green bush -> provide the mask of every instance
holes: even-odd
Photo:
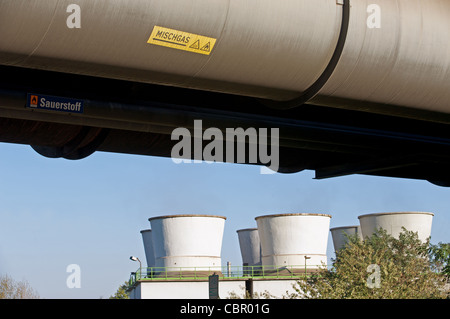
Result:
[[[399,237],[395,238],[382,229],[377,230],[372,237],[361,240],[356,236],[350,237],[346,246],[336,253],[336,258],[332,260],[332,267],[328,270],[325,266],[320,270],[319,275],[298,281],[293,294],[287,297],[312,299],[319,298],[332,299],[336,298],[341,299],[386,299],[391,298],[395,299],[418,298],[448,298],[448,292],[444,288],[448,278],[444,272],[437,269],[435,261],[448,260],[448,249],[446,256],[440,247],[430,245],[429,239],[425,242],[420,241],[417,234],[403,228]],[[436,252],[442,253],[436,257]]]

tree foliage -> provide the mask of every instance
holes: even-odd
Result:
[[[129,295],[127,294],[128,282],[125,282],[125,283],[121,285],[113,296],[110,296],[109,300],[110,299],[129,299]]]
[[[16,281],[11,277],[7,275],[2,275],[0,278],[0,299],[39,299],[39,296],[29,284],[26,280],[21,281]]]
[[[435,245],[430,245],[429,251],[430,259],[432,265],[432,269],[437,272],[440,272],[447,276],[448,281],[450,278],[450,243],[444,243],[440,242],[439,244]]]
[[[319,271],[319,275],[298,281],[295,287],[296,293],[289,296],[293,298],[319,298],[332,299],[336,298],[363,299],[372,299],[445,298],[449,296],[444,288],[447,278],[444,273],[432,269],[434,260],[429,254],[434,251],[430,248],[429,239],[423,243],[416,233],[403,229],[398,238],[395,238],[382,229],[378,229],[372,237],[361,240],[356,236],[350,237],[346,246],[336,252],[336,258],[332,260],[331,270],[324,267]],[[436,252],[439,247],[435,247]],[[447,256],[444,251],[443,256]]]

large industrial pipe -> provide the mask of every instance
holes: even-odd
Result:
[[[374,111],[383,108],[386,113],[398,113],[398,106],[450,113],[450,46],[449,42],[450,18],[450,2],[441,0],[288,0],[281,2],[269,0],[226,1],[197,0],[182,2],[174,0],[137,1],[79,0],[75,6],[72,0],[3,0],[0,4],[0,64],[89,75],[237,94],[278,102],[279,107],[292,107],[307,102],[313,104]]]

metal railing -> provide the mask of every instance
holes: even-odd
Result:
[[[318,275],[318,270],[327,266],[321,265],[299,265],[279,266],[275,265],[247,266],[228,266],[200,267],[144,267],[140,268],[135,272],[131,273],[129,284],[131,285],[138,281],[164,281],[168,280],[172,281],[181,280],[208,280],[209,275],[217,274],[221,280],[232,279],[248,279],[252,278],[265,279],[299,279],[303,277]]]

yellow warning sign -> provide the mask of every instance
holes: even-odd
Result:
[[[215,38],[208,37],[200,35],[157,26],[154,26],[153,30],[147,42],[147,43],[162,46],[168,47],[176,49],[208,55],[210,54],[215,44],[216,40]]]

